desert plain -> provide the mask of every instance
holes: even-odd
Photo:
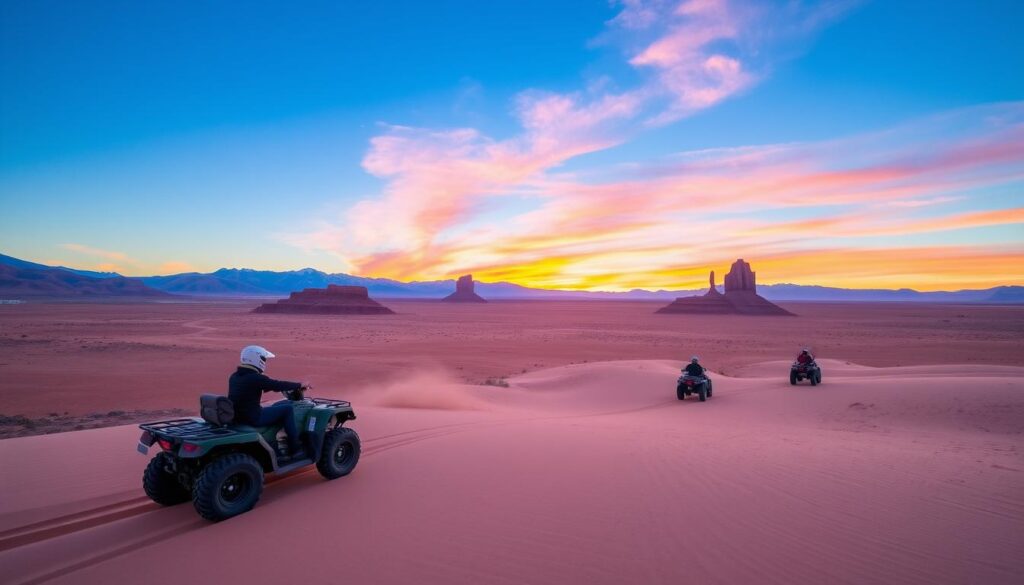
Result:
[[[798,317],[655,315],[653,302],[495,302],[470,305],[384,300],[398,314],[375,316],[254,315],[255,301],[144,303],[33,303],[0,306],[0,457],[0,572],[5,583],[743,583],[1021,583],[1024,571],[1024,307],[885,303],[781,303]],[[187,504],[161,509],[143,495],[139,478],[148,459],[135,452],[139,421],[196,411],[198,393],[222,392],[242,346],[256,342],[275,352],[268,375],[313,383],[313,395],[349,399],[359,418],[351,424],[363,438],[363,458],[352,475],[329,483],[308,470],[271,482],[255,510],[222,523],[206,523]],[[680,366],[695,353],[710,370],[716,394],[706,402],[676,400],[673,386]],[[812,347],[824,369],[821,386],[789,385],[788,364],[802,345]]]

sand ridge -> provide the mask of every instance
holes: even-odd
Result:
[[[549,368],[508,378],[508,388],[464,384],[429,372],[418,379],[420,392],[441,398],[406,407],[355,404],[360,418],[352,424],[364,438],[366,458],[352,476],[330,483],[309,472],[272,483],[255,511],[217,525],[206,524],[186,505],[160,510],[140,499],[139,476],[146,460],[132,452],[137,429],[122,427],[0,441],[0,457],[8,468],[29,468],[29,477],[0,485],[0,569],[12,583],[97,583],[145,573],[150,583],[230,581],[241,569],[254,584],[343,577],[358,583],[622,583],[1015,583],[1024,575],[1024,562],[1017,553],[1024,541],[1024,368],[952,367],[975,382],[968,393],[957,376],[930,375],[935,369],[871,368],[823,360],[826,377],[821,387],[792,386],[774,364],[759,377],[715,375],[715,396],[705,403],[673,397],[678,361],[624,360]],[[221,555],[274,554],[276,541],[299,547],[304,558],[332,560],[261,567],[257,572],[223,563]],[[57,456],[85,443],[109,454],[92,465],[93,483],[77,485],[61,480],[86,462]],[[189,562],[168,565],[168,553]]]

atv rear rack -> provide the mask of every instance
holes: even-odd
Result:
[[[350,408],[352,404],[348,401],[339,400],[323,398],[307,398],[317,406],[322,406],[330,408]]]
[[[166,436],[176,438],[183,438],[199,440],[209,439],[231,435],[238,431],[224,427],[214,427],[202,419],[192,418],[181,418],[150,423],[140,424],[139,428],[158,436]]]

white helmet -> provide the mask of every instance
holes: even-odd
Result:
[[[258,369],[261,373],[264,372],[267,366],[267,359],[275,357],[275,355],[263,347],[254,345],[251,345],[244,348],[241,352],[240,360],[242,364],[252,366]]]
[[[699,356],[695,355],[694,355],[692,356],[691,357],[691,362],[695,363],[699,362]]]

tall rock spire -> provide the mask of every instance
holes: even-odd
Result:
[[[474,302],[479,303],[487,301],[475,293],[475,284],[471,274],[460,276],[456,282],[456,291],[442,300],[448,302]]]
[[[726,292],[737,291],[745,291],[756,292],[756,275],[752,270],[749,264],[742,259],[738,259],[732,265],[730,271],[726,275],[724,280]]]

